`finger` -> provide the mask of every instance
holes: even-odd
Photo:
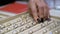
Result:
[[[40,18],[44,18],[44,12],[43,7],[39,7],[39,16]]]
[[[31,1],[30,3],[30,7],[32,11],[31,12],[31,13],[33,16],[36,22],[37,22],[38,17],[37,13],[37,9],[35,3]]]
[[[37,4],[39,12],[38,11],[39,18],[44,18],[44,11],[43,7],[40,2],[37,2]]]
[[[47,18],[49,17],[49,9],[46,5],[44,8],[44,17]]]
[[[39,10],[38,14],[39,18],[43,18],[44,16],[44,11],[43,7],[42,7],[38,5],[38,10]]]

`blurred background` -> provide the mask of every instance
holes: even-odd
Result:
[[[46,0],[46,1],[48,4],[50,8],[52,8],[59,9],[60,7],[60,2],[59,4],[60,0]],[[19,1],[28,2],[28,0],[0,0],[0,6],[7,4],[12,3],[16,1]]]
[[[2,12],[3,14],[11,13],[11,14],[19,14],[20,13],[28,10],[28,4],[27,4],[29,0],[0,0],[0,15]],[[45,0],[50,8],[50,9],[55,9],[56,10],[57,9],[57,10],[60,10],[60,0]],[[55,15],[56,12],[55,11],[54,12],[50,12]],[[60,12],[60,11],[57,11],[59,15],[60,14],[59,12]],[[55,12],[55,13],[54,13]],[[9,14],[10,15],[10,14]]]

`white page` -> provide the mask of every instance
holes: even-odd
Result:
[[[60,10],[56,10],[52,9],[51,11],[50,9],[50,14],[51,16],[55,16],[60,17]]]

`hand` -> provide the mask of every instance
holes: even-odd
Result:
[[[44,0],[29,0],[29,6],[31,9],[31,13],[33,16],[36,22],[37,22],[37,19],[40,18],[48,18],[49,16],[49,8],[47,4]]]

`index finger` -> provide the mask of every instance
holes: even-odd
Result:
[[[33,17],[37,23],[38,16],[37,13],[37,10],[35,2],[31,0],[30,3],[31,13],[33,16]]]

